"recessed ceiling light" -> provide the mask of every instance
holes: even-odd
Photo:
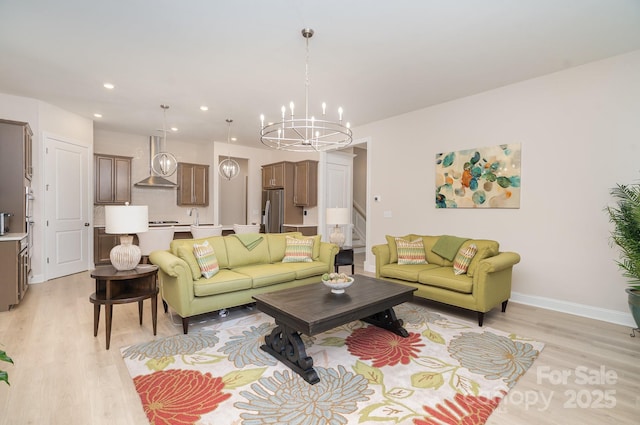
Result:
[[[208,111],[209,107],[208,109],[208,106],[204,105],[200,107],[200,110],[204,111]]]
[[[115,88],[114,84],[110,83],[104,83],[103,86],[104,88],[109,89],[113,89]]]
[[[176,132],[178,131],[178,128],[176,127],[171,127],[171,131]]]
[[[237,138],[235,137],[233,137],[229,140],[233,141],[237,141]]]
[[[94,113],[93,116],[97,118],[102,118],[102,114],[98,113]]]

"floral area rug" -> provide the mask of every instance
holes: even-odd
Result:
[[[311,385],[259,347],[275,325],[272,318],[260,312],[244,317],[206,327],[201,330],[122,348],[121,352],[151,424],[214,424],[219,425],[306,424],[413,424],[417,425],[484,424],[510,389],[532,364],[543,348],[543,344],[517,335],[505,333],[430,311],[411,302],[393,308],[410,336],[403,338],[383,329],[357,321],[312,337],[303,336],[307,354],[312,357],[321,382]]]

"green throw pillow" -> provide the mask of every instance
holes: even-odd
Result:
[[[297,238],[287,236],[286,240],[285,255],[282,261],[283,263],[296,262],[312,262],[314,239],[310,238],[299,239]]]
[[[401,238],[396,238],[395,242],[397,247],[398,263],[399,265],[416,264],[427,264],[425,251],[422,239],[420,238],[409,242]]]
[[[194,244],[193,249],[194,255],[199,266],[202,274],[205,278],[209,278],[213,276],[218,273],[219,269],[218,262],[213,249],[206,240],[201,244]]]

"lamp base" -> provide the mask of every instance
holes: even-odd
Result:
[[[337,244],[341,249],[345,242],[345,236],[340,227],[336,225],[334,229],[329,238],[330,242],[335,244]]]
[[[139,247],[133,244],[133,236],[129,235],[122,235],[120,238],[120,245],[114,246],[110,252],[110,259],[113,266],[117,271],[134,270],[139,263],[141,258],[141,252]]]

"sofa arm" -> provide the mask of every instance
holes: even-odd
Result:
[[[158,277],[162,299],[166,301],[181,317],[187,317],[191,316],[190,309],[190,304],[195,297],[193,289],[193,280],[191,270],[189,266],[185,261],[168,251],[160,250],[151,252],[149,259],[151,263],[157,265],[159,269]]]
[[[336,244],[324,242],[320,242],[320,254],[319,259],[320,261],[328,264],[328,273],[333,272],[335,267],[335,258],[339,251],[339,247]]]
[[[375,256],[376,260],[376,277],[380,279],[380,271],[381,267],[385,265],[390,263],[390,250],[388,244],[379,244],[381,245],[376,245],[372,247],[372,252]]]
[[[520,255],[513,252],[502,252],[495,256],[484,259],[478,263],[478,267],[473,277],[473,294],[477,304],[478,311],[483,312],[488,311],[497,305],[508,300],[511,296],[512,276],[512,269],[514,265],[520,262]]]
[[[481,260],[478,264],[478,268],[476,273],[491,273],[506,269],[514,265],[519,263],[521,258],[520,255],[514,252],[500,252],[498,255]]]

